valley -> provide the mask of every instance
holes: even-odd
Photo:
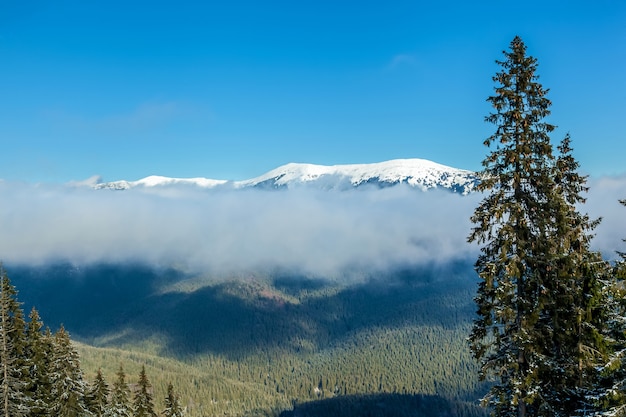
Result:
[[[168,382],[173,382],[190,416],[219,415],[291,415],[295,407],[300,415],[325,415],[333,410],[378,410],[376,415],[401,415],[421,404],[428,410],[448,410],[452,415],[483,416],[486,412],[477,404],[487,387],[478,381],[476,367],[465,341],[472,321],[475,278],[469,262],[453,262],[446,265],[398,270],[342,280],[300,276],[278,270],[219,277],[153,268],[138,264],[102,264],[80,267],[64,264],[36,268],[15,266],[9,270],[26,310],[36,304],[46,324],[55,330],[62,322],[77,343],[87,381],[101,368],[110,383],[121,362],[132,382],[143,364],[153,384],[156,404],[163,400]]]

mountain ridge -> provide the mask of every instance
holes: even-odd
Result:
[[[475,172],[451,167],[424,159],[413,158],[409,159],[396,159],[382,162],[365,164],[322,165],[303,163],[290,163],[280,166],[261,175],[247,180],[236,181],[211,179],[201,177],[191,178],[176,178],[153,175],[134,181],[123,180],[108,182],[99,182],[89,185],[95,189],[125,190],[135,188],[143,188],[181,186],[191,186],[206,189],[246,189],[250,188],[265,189],[289,189],[303,187],[310,187],[328,190],[345,190],[368,186],[382,188],[402,184],[425,191],[431,189],[440,188],[463,194],[469,194],[478,182],[478,177]]]

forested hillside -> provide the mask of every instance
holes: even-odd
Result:
[[[357,280],[332,282],[282,273],[253,274],[223,278],[184,274],[173,270],[156,271],[146,267],[102,265],[79,269],[66,265],[49,268],[15,268],[11,270],[14,283],[21,289],[20,298],[27,304],[36,304],[49,324],[57,327],[62,321],[74,338],[83,342],[77,346],[87,378],[92,380],[100,367],[107,382],[114,381],[120,362],[133,378],[144,365],[153,384],[155,402],[162,408],[168,382],[173,384],[190,416],[217,415],[276,415],[315,402],[306,408],[308,415],[321,415],[332,409],[356,410],[386,404],[384,409],[409,411],[416,403],[440,405],[424,409],[448,409],[454,415],[485,415],[477,402],[487,389],[477,381],[476,368],[465,341],[473,315],[472,291],[474,283],[470,264],[460,263],[444,267],[434,267],[361,277]]]

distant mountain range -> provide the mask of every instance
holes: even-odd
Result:
[[[339,165],[328,166],[298,163],[290,163],[277,168],[253,179],[239,181],[219,180],[203,178],[174,178],[158,176],[151,176],[135,181],[98,182],[91,185],[96,189],[105,189],[124,190],[134,188],[189,186],[210,189],[245,189],[249,188],[266,189],[289,189],[305,187],[327,190],[346,190],[367,186],[381,188],[402,184],[422,190],[435,189],[445,189],[462,194],[467,194],[473,190],[479,179],[475,172],[453,168],[423,159],[397,159],[378,163]]]

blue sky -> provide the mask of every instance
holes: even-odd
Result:
[[[137,179],[153,174],[177,177],[202,177],[237,180],[256,176],[287,162],[305,162],[321,164],[366,163],[398,158],[424,158],[455,167],[478,170],[487,150],[481,143],[495,129],[483,121],[490,109],[486,99],[492,92],[496,63],[515,35],[520,35],[539,62],[539,75],[553,102],[551,122],[559,126],[552,139],[556,140],[569,131],[583,172],[596,176],[626,174],[626,3],[620,0],[503,2],[499,1],[271,1],[143,2],[28,1],[6,0],[0,2],[0,178],[7,180],[63,182],[100,175],[106,180]]]

